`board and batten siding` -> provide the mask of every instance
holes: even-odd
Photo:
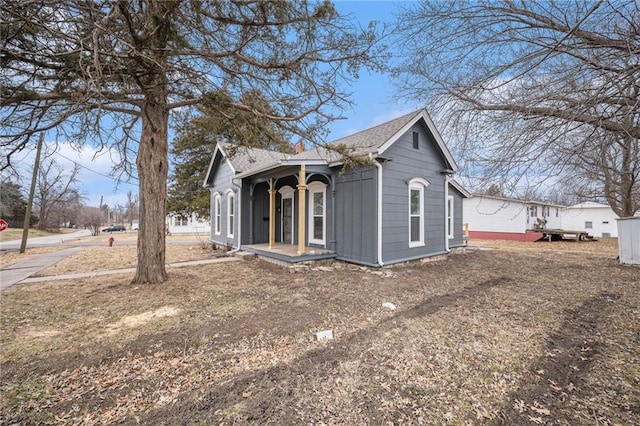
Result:
[[[338,258],[358,263],[374,265],[377,261],[377,240],[376,175],[376,168],[370,167],[347,170],[341,175],[336,174],[336,253]]]
[[[431,134],[423,124],[417,123],[384,152],[384,157],[391,160],[383,163],[382,203],[383,233],[382,239],[383,263],[388,264],[444,253],[446,249],[444,240],[446,231],[445,212],[445,177],[441,172],[448,167],[439,151],[435,148],[436,144]],[[425,246],[409,247],[409,199],[408,182],[413,178],[422,178],[430,183],[424,190],[424,238]],[[419,144],[418,149],[413,149],[413,132],[418,132]]]
[[[239,203],[240,195],[238,187],[232,183],[233,171],[225,159],[221,155],[214,161],[218,162],[210,189],[210,211],[211,225],[210,238],[212,242],[225,246],[237,247],[238,235],[238,223],[239,211],[238,207]],[[228,219],[227,214],[228,210],[227,193],[230,189],[234,191],[235,199],[235,205],[233,238],[228,237]],[[219,236],[215,232],[215,218],[214,195],[217,191],[221,197],[221,227]]]
[[[453,223],[454,229],[453,238],[449,240],[449,248],[464,246],[463,232],[464,234],[463,215],[463,200],[465,199],[462,194],[451,185],[449,184],[448,195],[453,197],[454,202],[454,206]]]

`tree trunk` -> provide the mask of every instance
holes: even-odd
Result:
[[[168,113],[165,100],[160,96],[153,99],[148,95],[142,109],[142,130],[139,150],[136,163],[138,172],[140,193],[139,197],[140,207],[139,230],[137,245],[138,260],[136,274],[132,283],[163,283],[167,278],[165,263],[165,231],[166,203],[168,165],[168,145],[167,141]]]

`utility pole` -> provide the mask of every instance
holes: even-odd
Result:
[[[34,197],[35,189],[39,167],[40,158],[44,136],[44,133],[40,133],[37,145],[36,155],[30,190],[27,204],[23,228],[22,240],[21,242],[20,253],[25,254],[31,214],[32,203]]]

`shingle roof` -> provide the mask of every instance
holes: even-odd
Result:
[[[291,157],[302,160],[311,159],[323,159],[330,162],[340,160],[340,154],[330,148],[333,146],[343,145],[348,149],[348,153],[356,156],[374,153],[401,129],[408,123],[423,112],[423,108],[392,120],[356,133],[333,141],[327,144],[327,148],[320,146],[297,154]]]
[[[251,172],[260,170],[265,166],[274,165],[280,160],[302,161],[309,160],[321,160],[329,163],[341,160],[341,154],[330,148],[341,145],[347,148],[346,155],[359,156],[382,152],[387,144],[406,126],[427,112],[422,108],[392,120],[333,141],[324,146],[320,146],[295,154],[287,154],[255,148],[238,148],[236,153],[232,153],[231,145],[227,143],[220,143],[221,147],[237,173],[251,174]],[[450,158],[447,148],[438,136],[437,140],[442,150],[446,151],[445,157]],[[456,163],[450,159],[453,169]],[[429,117],[424,118],[431,122]]]
[[[238,147],[234,149],[230,144],[220,142],[219,144],[232,165],[237,174],[261,165],[278,160],[287,158],[288,154],[258,148]]]

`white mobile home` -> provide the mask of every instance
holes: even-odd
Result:
[[[538,229],[542,227],[550,229],[560,228],[561,220],[561,210],[564,206],[537,201],[516,199],[479,194],[473,194],[472,197],[463,200],[463,222],[468,225],[469,237],[479,239],[502,239],[524,241],[534,241],[542,237],[541,233],[526,231]]]
[[[618,217],[608,205],[592,202],[585,202],[564,208],[561,213],[562,219],[562,228],[567,230],[584,231],[595,237],[618,237],[618,233],[616,221]]]

